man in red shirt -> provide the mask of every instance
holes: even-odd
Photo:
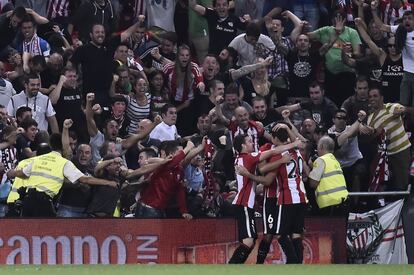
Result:
[[[137,218],[165,218],[165,211],[171,198],[175,196],[178,204],[179,210],[183,218],[190,219],[193,217],[188,213],[186,202],[186,190],[183,183],[184,175],[184,171],[181,163],[189,152],[194,148],[194,144],[190,140],[184,149],[175,141],[168,141],[164,149],[166,157],[173,156],[172,160],[158,168],[149,179],[149,184],[141,193],[141,198],[137,205],[135,216]]]
[[[256,228],[254,218],[254,208],[256,183],[248,177],[245,177],[239,174],[236,178],[238,186],[238,192],[234,200],[236,217],[238,224],[238,233],[241,244],[236,250],[229,261],[229,263],[244,263],[254,247],[257,236]],[[296,141],[292,143],[262,152],[254,153],[254,144],[251,137],[246,134],[235,136],[233,143],[234,148],[239,155],[237,157],[235,161],[236,165],[244,167],[250,174],[254,174],[258,163],[271,157],[274,155],[293,148],[300,144],[300,141]]]

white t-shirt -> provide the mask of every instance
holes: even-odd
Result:
[[[270,37],[266,36],[267,35],[260,34],[259,38],[255,45],[248,44],[245,38],[246,33],[244,33],[237,36],[230,42],[229,46],[236,50],[238,52],[239,58],[237,65],[242,66],[248,65],[256,63],[257,57],[261,57],[265,58],[268,56],[262,56],[264,52],[269,51],[275,51],[275,46],[273,42]]]
[[[174,16],[175,8],[177,0],[160,0],[156,1],[150,0],[146,0],[146,9],[148,17],[148,26],[154,26],[162,28],[166,31],[170,31],[175,32],[174,23]]]
[[[151,132],[150,134],[150,138],[157,139],[161,141],[171,140],[175,140],[180,137],[177,132],[177,129],[175,125],[167,125],[166,123],[162,122],[156,126]]]
[[[24,90],[18,94],[13,96],[9,102],[7,106],[7,112],[9,116],[15,117],[17,111],[20,107],[25,106],[32,108],[32,116],[34,120],[38,123],[38,130],[48,131],[48,123],[47,118],[56,115],[55,111],[48,97],[49,96],[44,95],[39,92],[35,97],[28,98]]]
[[[402,51],[403,67],[406,72],[414,73],[414,31],[412,31],[407,33],[407,36],[405,45]],[[396,26],[391,26],[391,31],[392,33],[396,33],[398,26],[399,25],[394,25]]]
[[[0,104],[4,106],[7,106],[9,102],[10,98],[16,94],[16,92],[13,87],[11,83],[5,79],[4,79],[0,77]]]

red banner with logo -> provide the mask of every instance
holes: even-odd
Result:
[[[237,229],[236,222],[232,219],[201,219],[189,221],[183,220],[158,220],[150,219],[146,220],[126,219],[0,219],[0,264],[94,264],[179,263],[214,264],[227,263],[237,245]],[[345,236],[345,221],[341,219],[323,219],[314,218],[306,220],[306,230],[304,242],[304,263],[346,263]],[[276,241],[273,241],[266,263],[281,263],[285,262],[285,257]],[[254,263],[260,236],[255,248],[248,259],[248,263]]]

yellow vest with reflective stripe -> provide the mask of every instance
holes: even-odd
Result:
[[[16,177],[14,180],[11,191],[10,192],[7,199],[7,203],[13,203],[18,199],[19,199],[18,189],[27,185],[27,179],[24,179]],[[15,169],[18,170],[20,170],[29,164],[32,160],[32,158],[28,158],[30,159],[25,159],[19,162]]]
[[[346,187],[346,183],[341,167],[339,163],[336,159],[333,154],[329,153],[319,157],[324,161],[325,165],[325,169],[321,179],[317,187],[315,192],[317,204],[321,208],[340,204],[347,198],[348,192]]]
[[[52,198],[57,195],[63,184],[64,178],[63,169],[68,160],[64,158],[57,152],[52,152],[34,158],[31,171],[30,176],[27,183],[27,188],[36,188],[37,191],[46,193]]]

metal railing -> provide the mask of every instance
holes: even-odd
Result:
[[[348,195],[349,196],[388,196],[405,195],[409,195],[411,191],[411,184],[408,186],[406,191],[392,191],[374,192],[349,192]]]

